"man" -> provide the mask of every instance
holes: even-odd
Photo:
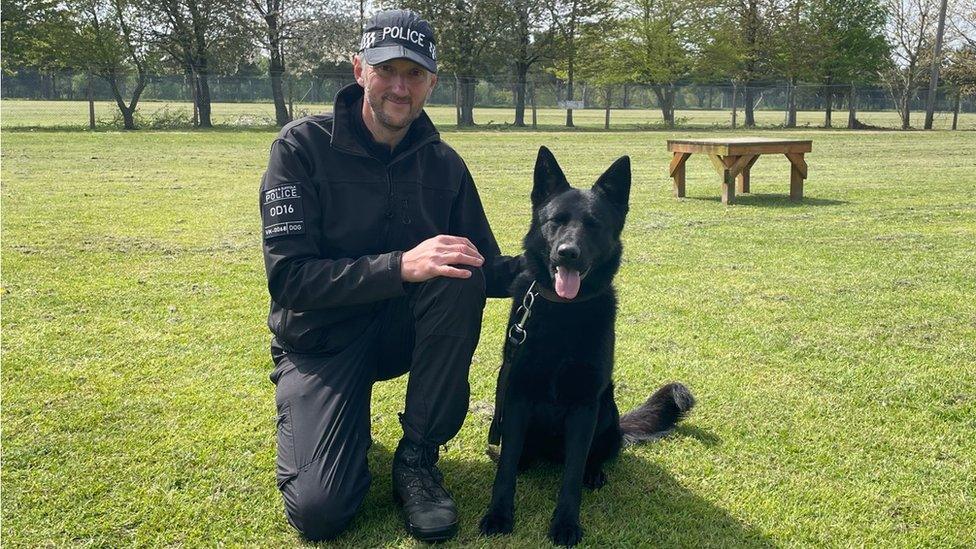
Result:
[[[276,475],[290,523],[308,540],[332,539],[347,527],[371,483],[365,455],[370,444],[370,398],[372,383],[410,372],[404,412],[399,415],[404,434],[393,457],[394,497],[403,508],[409,533],[424,541],[448,540],[457,533],[457,510],[437,467],[438,448],[458,433],[469,405],[468,369],[479,338],[484,298],[506,296],[518,259],[501,256],[470,174],[462,160],[439,136],[423,108],[436,83],[436,47],[432,27],[412,11],[395,10],[378,13],[366,27],[359,54],[353,60],[356,82],[337,93],[333,114],[303,118],[284,127],[273,144],[260,195],[265,263],[271,300],[269,319],[278,417]]]

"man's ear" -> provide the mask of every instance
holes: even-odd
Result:
[[[564,174],[550,150],[544,146],[539,148],[534,174],[534,184],[531,196],[533,207],[538,207],[553,194],[557,194],[570,188]]]
[[[365,88],[364,63],[360,55],[353,53],[352,60],[354,75],[356,82],[361,86]]]
[[[627,212],[628,208],[631,183],[631,169],[629,156],[623,156],[614,162],[600,177],[592,187],[592,191],[601,193],[605,196],[617,207],[623,212]]]
[[[431,79],[430,86],[426,94],[425,103],[430,97],[437,83],[438,79],[437,74],[431,72]]]

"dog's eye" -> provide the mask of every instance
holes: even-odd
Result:
[[[596,218],[590,217],[585,217],[583,221],[584,225],[589,228],[600,228],[600,223]]]
[[[549,222],[554,223],[560,225],[566,224],[569,220],[569,216],[565,214],[557,214],[557,215],[549,219]]]

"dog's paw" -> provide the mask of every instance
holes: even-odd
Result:
[[[578,544],[581,540],[583,536],[583,531],[578,520],[561,519],[554,519],[550,525],[548,536],[553,544],[563,546],[573,546]]]
[[[594,471],[586,471],[584,475],[583,482],[584,486],[591,490],[597,490],[603,487],[607,482],[607,476],[601,468]]]
[[[504,534],[509,534],[513,531],[514,521],[511,515],[504,515],[489,511],[482,518],[479,525],[481,535],[486,536],[490,536]]]

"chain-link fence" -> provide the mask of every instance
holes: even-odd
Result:
[[[669,87],[640,84],[592,85],[582,80],[574,83],[571,99],[568,83],[545,74],[528,78],[522,95],[514,78],[463,79],[443,72],[428,104],[428,112],[439,126],[458,124],[462,114],[458,97],[473,97],[473,120],[478,127],[501,127],[515,125],[518,96],[524,105],[523,123],[530,128],[555,129],[568,126],[567,107],[572,107],[572,126],[583,128],[633,129],[727,127],[781,127],[789,124],[789,110],[796,110],[794,125],[811,127],[904,128],[903,111],[895,105],[909,105],[909,127],[922,127],[928,88],[901,90],[875,85],[845,84],[836,85],[769,83],[746,86],[736,83],[682,84]],[[84,73],[47,73],[20,71],[13,75],[3,75],[0,122],[4,128],[54,127],[73,128],[119,128],[123,121],[108,82]],[[213,125],[225,127],[273,127],[276,121],[270,77],[210,75],[208,79]],[[150,76],[140,98],[134,122],[141,128],[190,128],[199,122],[194,104],[194,84],[189,76]],[[323,74],[299,77],[285,74],[282,78],[284,100],[291,118],[330,110],[332,98],[339,89],[353,80],[351,74]],[[948,84],[938,89],[934,128],[976,129],[976,97]],[[123,100],[130,102],[135,80],[131,77],[121,84]]]

